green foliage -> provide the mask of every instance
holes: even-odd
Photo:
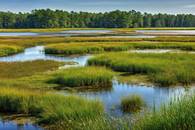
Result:
[[[123,11],[117,10],[109,12],[103,13],[78,12],[69,12],[61,10],[41,9],[37,10],[30,11],[32,12],[30,13],[23,13],[1,12],[0,15],[0,28],[87,28],[85,27],[92,28],[124,28],[151,27],[193,27],[195,26],[194,22],[195,16],[191,14],[167,15],[169,14],[151,14],[138,12],[134,10],[130,11]]]
[[[195,61],[195,55],[186,53],[177,53],[155,54],[148,54],[118,53],[109,53],[107,54],[103,54],[90,59],[89,58],[88,65],[106,66],[111,68],[116,71],[125,72],[127,72],[131,74],[145,74],[149,76],[152,81],[162,86],[166,86],[175,85],[179,83],[183,84],[184,85],[189,85],[193,83],[194,83],[195,79],[194,73],[195,67],[194,59]]]
[[[130,95],[126,97],[124,97],[122,98],[121,103],[121,108],[123,112],[136,112],[140,111],[145,104],[143,99],[138,95]]]
[[[52,83],[55,83],[61,85],[59,86],[72,87],[82,87],[86,86],[95,87],[110,87],[112,83],[113,72],[105,68],[95,67],[83,67],[79,68],[72,68],[66,69],[56,74],[55,73],[54,79],[51,80]]]

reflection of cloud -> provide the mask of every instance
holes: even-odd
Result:
[[[191,4],[193,5],[187,5],[183,7],[187,8],[195,8],[195,4]]]

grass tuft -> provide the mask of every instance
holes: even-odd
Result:
[[[0,47],[0,57],[11,55],[18,53],[23,51],[23,48],[18,46],[12,46],[14,45],[8,46],[10,45],[5,45],[1,44]]]
[[[180,99],[179,101],[175,101],[169,105],[167,106],[162,107],[160,111],[150,113],[146,115],[139,120],[134,125],[134,130],[179,130],[194,130],[195,128],[195,114],[192,113],[195,113],[195,96],[190,96],[188,97],[184,97],[184,99]]]
[[[110,87],[112,83],[113,72],[105,68],[97,67],[81,67],[79,68],[72,68],[66,69],[60,72],[54,76],[54,80],[53,78],[50,82],[58,84],[61,86],[68,87],[82,87],[86,86],[91,87]]]
[[[195,82],[195,67],[195,63],[194,62],[195,58],[195,54],[179,53],[154,54],[150,53],[151,54],[125,53],[108,53],[106,54],[102,54],[92,58],[88,60],[88,65],[104,66],[108,67],[116,71],[122,72],[126,72],[130,74],[137,74],[148,75],[151,81],[161,86],[169,86],[178,84],[189,85]]]
[[[87,120],[90,119],[92,120],[102,115],[103,113],[103,105],[98,101],[93,101],[74,96],[65,96],[57,94],[53,94],[50,92],[46,92],[38,90],[34,90],[24,89],[15,88],[1,87],[0,96],[0,112],[12,114],[26,114],[30,116],[34,116],[38,118],[38,123],[41,124],[52,125],[62,123],[66,124],[67,128],[72,128],[73,123],[81,124]]]
[[[122,98],[121,103],[121,107],[122,111],[126,113],[127,111],[127,113],[130,112],[139,112],[142,108],[142,106],[143,108],[145,104],[143,99],[138,95],[130,95],[126,97],[124,97]]]

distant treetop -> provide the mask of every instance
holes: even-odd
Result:
[[[175,15],[165,14],[154,14],[144,13],[138,12],[134,10],[130,11],[122,11],[118,10],[109,12],[101,13],[78,12],[69,12],[61,10],[41,9],[39,10],[34,10],[30,12],[32,13],[20,13],[4,12],[0,12],[0,28],[88,28],[86,27],[95,28],[124,28],[147,27],[195,27],[195,15],[189,14],[179,14]]]

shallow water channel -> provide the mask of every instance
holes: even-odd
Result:
[[[1,121],[0,119],[0,130],[44,130],[38,126],[30,124],[27,124],[19,125],[16,123],[12,121]]]
[[[15,36],[13,37],[20,36],[60,36],[64,37],[79,36],[90,36],[88,37],[93,36],[98,37],[100,36],[102,38],[153,38],[156,36],[151,36],[140,34],[128,34],[130,35],[126,34],[115,34],[115,32],[111,30],[65,30],[67,31],[55,32],[38,32],[40,33],[32,32],[0,32],[0,37],[3,36]]]
[[[25,49],[24,52],[23,52],[15,55],[3,57],[0,57],[0,62],[20,62],[25,61],[42,60],[51,60],[65,62],[74,62],[78,63],[75,65],[80,66],[84,66],[89,58],[91,57],[90,55],[78,56],[71,56],[67,57],[59,56],[49,55],[45,54],[44,50],[44,46],[35,46],[37,47],[33,47]]]
[[[0,36],[68,36],[66,37],[71,36],[86,35],[104,34],[114,32],[110,30],[65,30],[67,31],[55,32],[38,32],[40,33],[36,32],[0,32]]]
[[[136,32],[139,34],[145,34],[160,35],[195,35],[195,30],[137,30]]]
[[[137,94],[141,96],[145,101],[148,108],[152,108],[155,106],[157,109],[161,105],[170,101],[171,99],[180,97],[186,93],[194,91],[194,88],[190,88],[186,89],[182,87],[156,87],[152,86],[134,85],[124,83],[120,83],[116,80],[113,80],[113,84],[111,88],[109,89],[103,90],[89,91],[87,90],[78,92],[73,94],[88,98],[89,99],[97,99],[103,102],[105,106],[105,110],[109,115],[114,116],[122,116],[123,114],[120,109],[120,102],[122,97],[127,96],[131,94]],[[90,55],[80,56],[76,56],[63,57],[47,55],[44,52],[44,47],[42,46],[35,46],[37,47],[28,48],[23,52],[12,56],[2,57],[0,58],[0,62],[8,62],[25,61],[29,61],[41,59],[42,60],[52,60],[66,62],[77,62],[79,67],[80,66],[85,66],[87,62],[87,60],[91,57]],[[0,129],[9,130],[16,130],[20,129],[25,130],[39,130],[42,129],[38,127],[30,124],[27,124],[23,126],[19,126],[12,122],[4,122],[0,121]],[[71,94],[68,92],[62,92],[62,94],[66,95]],[[168,51],[164,51],[165,54]]]

